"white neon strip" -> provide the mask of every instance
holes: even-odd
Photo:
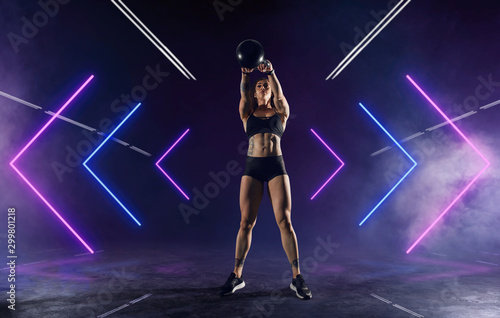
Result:
[[[82,254],[78,254],[74,255],[74,257],[78,257],[88,255],[93,255],[89,253],[80,253]],[[105,251],[104,250],[100,250],[98,252],[97,250],[94,254],[100,253]]]
[[[0,95],[25,105],[31,107],[35,109],[42,109],[42,107],[36,105],[23,100],[8,94],[4,92],[0,91]]]
[[[124,304],[126,305],[123,305],[112,310],[105,313],[101,315],[97,316],[97,318],[102,318],[110,315],[111,314],[112,314],[120,310],[129,306],[131,305],[127,304]]]
[[[465,118],[477,113],[477,111],[471,111],[469,112],[464,114],[456,117],[450,120],[453,122],[454,122],[461,119]]]
[[[40,261],[24,264],[18,264],[16,265],[17,267],[24,266],[32,265],[42,263],[48,261],[46,260],[42,260],[44,261]],[[1,268],[0,270],[9,269],[11,268],[9,267],[4,267],[6,268]],[[8,255],[7,257],[9,257]]]
[[[486,109],[497,105],[500,104],[500,100],[493,102],[484,106],[480,107],[480,109]]]
[[[157,42],[165,51],[169,53],[176,62],[194,79],[196,80],[196,79],[189,71],[164,44],[156,37],[154,33],[153,34],[132,11],[120,0],[117,0],[140,24]]]
[[[129,144],[119,139],[112,137],[111,138],[111,139],[118,143],[124,145],[122,146],[127,146],[128,148]]]
[[[439,253],[431,253],[429,254],[440,256],[447,257],[447,255]]]
[[[488,252],[482,251],[480,251],[480,253],[485,254],[494,255],[499,256],[500,254]]]
[[[454,122],[472,115],[478,112],[474,111],[470,111],[472,112],[469,112],[451,119],[449,120],[452,122]],[[446,121],[439,124],[426,129],[427,131],[431,131],[441,127],[449,124],[450,123]]]
[[[384,148],[379,150],[378,151],[371,154],[371,156],[375,156],[392,148],[391,146],[388,146]]]
[[[427,127],[426,131],[430,131],[429,132],[436,129],[444,126],[450,124],[447,122],[443,122],[439,124],[428,128]]]
[[[414,316],[421,318],[425,317],[424,316],[414,312],[404,307],[397,304],[393,304],[393,306],[397,308],[413,315]]]
[[[194,79],[196,79],[175,56],[155,35],[151,32],[133,12],[120,0],[111,0],[114,5],[140,30],[167,58],[186,78],[190,79],[186,72]],[[132,18],[133,16],[141,26],[139,26]],[[124,12],[123,8],[126,9],[129,12]],[[122,9],[116,1],[123,7]],[[160,45],[158,45],[155,41],[156,40]],[[171,58],[169,54],[173,55]]]
[[[25,266],[36,264],[42,263],[47,261],[48,260],[44,260],[40,261],[30,263],[22,264],[20,265]]]
[[[408,313],[412,314],[412,315],[420,318],[424,318],[424,316],[415,312],[412,311],[404,307],[394,303],[382,297],[372,293],[371,296],[380,300],[397,308]]]
[[[100,135],[106,137],[106,135],[102,132],[97,131],[97,129],[91,127],[78,122],[61,115],[57,115],[55,117],[77,126],[83,128],[92,132],[95,132]],[[35,105],[13,96],[6,93],[0,91],[0,95],[20,103],[36,109],[42,109],[42,107]],[[136,151],[144,155],[151,157],[151,154],[138,148],[134,146],[130,146],[128,143],[115,138],[111,138],[112,140],[130,148],[131,149]],[[56,113],[49,111],[43,112],[54,117]]]
[[[392,19],[397,16],[402,9],[408,4],[409,4],[411,0],[405,1],[407,0],[401,0],[375,27],[372,31],[370,31],[366,37],[350,52],[326,79],[327,81],[333,74],[332,81],[358,54],[379,34]],[[404,2],[405,2],[399,9],[398,7]],[[391,14],[395,11],[398,11],[393,14]]]
[[[147,156],[151,157],[152,155],[149,153],[138,148],[134,146],[130,146],[129,148],[138,152]]]
[[[400,141],[400,143],[403,143],[419,136],[425,134],[425,132],[418,132]],[[375,152],[370,155],[372,157],[384,152],[392,148],[391,146],[388,146]]]
[[[59,115],[55,117],[80,127],[93,132],[97,130],[91,127],[80,123],[66,117],[61,115]],[[55,113],[51,111],[45,111],[45,113],[51,115],[55,115]]]
[[[454,122],[470,116],[477,113],[477,111],[471,111],[460,116],[451,119],[452,122]],[[450,124],[446,121],[431,127],[424,129],[429,132],[436,129],[444,126]],[[424,134],[424,132],[420,132],[410,136],[402,140],[402,142],[404,142]],[[496,104],[500,104],[500,100],[498,101],[481,107],[481,109],[484,109],[495,106]],[[371,156],[374,156],[379,154],[389,149],[386,147],[376,152],[371,154]]]
[[[480,261],[475,261],[475,262],[491,265],[498,266],[498,264],[488,262]]]
[[[424,134],[424,132],[419,132],[417,133],[416,133],[400,141],[402,143],[410,140]]]
[[[392,304],[392,302],[382,297],[372,293],[371,295],[370,293],[371,296],[380,300],[388,304]]]
[[[120,310],[138,302],[152,295],[151,293],[149,294],[147,294],[137,299],[133,300],[128,303],[116,308],[101,315],[97,316],[97,318],[103,318],[112,314]]]
[[[0,95],[20,103],[36,109],[42,109],[42,107],[33,104],[8,94],[0,91]],[[96,129],[60,115],[56,116],[56,117],[70,123],[85,129],[93,132],[97,131]],[[129,148],[138,152],[144,155],[151,157],[151,154],[138,148],[134,146],[130,146]],[[115,141],[125,146],[129,146],[129,144],[116,138],[111,138]],[[50,111],[45,111],[45,113],[53,116],[56,114]],[[100,135],[105,136],[105,134],[101,132],[96,132]]]
[[[152,295],[152,293],[148,293],[150,294],[147,294],[141,297],[131,301],[130,304],[133,304],[138,302]]]

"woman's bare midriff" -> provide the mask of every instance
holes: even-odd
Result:
[[[263,157],[278,156],[282,154],[280,144],[280,137],[274,134],[270,133],[257,133],[250,138],[248,147],[247,156],[256,157]]]
[[[250,138],[248,147],[247,156],[256,157],[266,157],[277,156],[282,155],[281,147],[280,144],[281,138],[275,134],[269,133],[257,133]],[[255,113],[256,116],[265,117],[269,117],[275,114],[275,111],[271,110],[265,112],[259,111]],[[247,117],[241,121],[243,121],[244,130],[246,131]],[[286,121],[282,123],[284,129],[286,126]],[[251,114],[248,116],[252,116],[255,114]]]

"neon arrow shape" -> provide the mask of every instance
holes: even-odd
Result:
[[[94,77],[92,74],[80,87],[52,117],[24,147],[14,158],[10,163],[10,165],[28,185],[59,219],[69,230],[85,247],[89,252],[93,254],[94,252],[91,247],[87,244],[73,228],[56,210],[44,197],[36,188],[21,172],[14,164],[20,157],[36,140],[71,102],[72,102],[87,85]]]
[[[188,128],[177,140],[162,156],[156,163],[157,168],[163,173],[178,190],[183,194],[185,198],[189,200],[189,198],[182,190],[173,180],[160,166],[159,164],[164,158],[179,142],[187,133],[189,130]]]
[[[411,246],[406,252],[408,255],[414,248],[427,234],[437,223],[465,193],[479,177],[491,164],[485,157],[470,141],[458,128],[430,98],[419,86],[408,74],[406,77],[414,86],[441,115],[457,132],[485,162],[486,164],[481,170],[458,195],[435,220],[420,236]]]
[[[328,179],[315,193],[311,198],[311,200],[313,200],[315,196],[319,193],[341,169],[345,164],[344,163],[337,155],[323,140],[312,128],[311,130],[312,132],[323,144],[335,157],[339,162],[340,160],[341,165]]]
[[[413,165],[405,174],[390,190],[378,203],[368,214],[359,224],[359,226],[363,225],[363,224],[375,211],[387,198],[399,185],[409,174],[417,165],[416,161],[410,156],[407,152],[392,136],[377,120],[360,102],[359,104],[365,111],[377,124],[403,152],[414,164]]]
[[[135,107],[122,121],[106,138],[83,163],[84,166],[101,185],[113,198],[127,213],[140,227],[142,225],[129,210],[125,206],[112,192],[97,176],[90,168],[87,164],[89,161],[102,147],[125,122],[137,109],[142,103],[138,103]]]

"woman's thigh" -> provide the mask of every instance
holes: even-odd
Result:
[[[262,182],[254,178],[247,175],[243,175],[241,180],[240,191],[240,205],[241,215],[242,221],[253,224],[256,220],[261,200],[263,196],[263,189],[264,187]]]
[[[282,221],[286,220],[290,221],[291,215],[291,208],[292,204],[291,199],[291,190],[289,178],[290,177],[286,174],[275,177],[268,182],[268,189],[270,198],[273,208],[275,216],[276,221],[279,225]]]

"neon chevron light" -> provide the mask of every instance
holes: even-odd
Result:
[[[127,208],[123,204],[112,192],[97,176],[87,165],[88,162],[102,147],[113,135],[125,122],[137,109],[142,103],[138,103],[135,107],[122,121],[107,137],[96,149],[84,162],[83,164],[85,167],[92,175],[101,185],[114,199],[127,213],[140,227],[142,225]]]
[[[196,79],[168,48],[152,33],[132,11],[120,0],[111,0],[111,1],[147,38],[159,49],[161,53],[165,55],[170,62],[187,78],[196,80]]]
[[[414,86],[427,100],[439,113],[457,132],[471,147],[483,160],[486,164],[481,170],[470,182],[446,208],[437,218],[425,231],[411,246],[406,252],[408,255],[413,249],[427,234],[437,223],[451,208],[463,195],[472,185],[479,177],[491,164],[485,157],[470,141],[458,128],[430,98],[415,82],[408,74],[406,77]]]
[[[363,225],[363,224],[375,211],[387,198],[399,185],[409,174],[417,165],[416,161],[410,156],[407,152],[392,136],[377,120],[360,102],[359,104],[365,111],[377,124],[390,138],[397,146],[413,163],[413,165],[405,174],[391,189],[379,202],[368,214],[359,224],[359,226]]]
[[[395,18],[406,5],[410,3],[411,0],[401,0],[380,22],[376,25],[374,29],[370,31],[356,47],[351,51],[349,53],[326,79],[327,80],[331,77],[333,79],[340,74],[343,69],[373,40],[385,27],[390,21]]]
[[[158,168],[170,181],[184,196],[185,198],[189,200],[189,198],[173,180],[160,166],[159,164],[164,158],[177,144],[187,133],[189,130],[188,128],[178,139],[163,155],[156,163],[156,165]]]
[[[21,172],[14,164],[20,157],[35,141],[48,127],[57,117],[79,94],[88,84],[94,77],[92,74],[80,87],[52,117],[40,130],[24,147],[14,158],[10,163],[10,165],[28,185],[59,219],[70,231],[85,247],[89,252],[93,254],[94,252],[92,249],[80,236],[69,224],[43,196],[35,187]]]
[[[328,179],[316,192],[311,198],[312,201],[314,198],[326,185],[341,169],[345,164],[344,163],[335,153],[323,140],[312,128],[311,131],[323,144],[335,157],[339,162],[340,160],[341,165]]]

